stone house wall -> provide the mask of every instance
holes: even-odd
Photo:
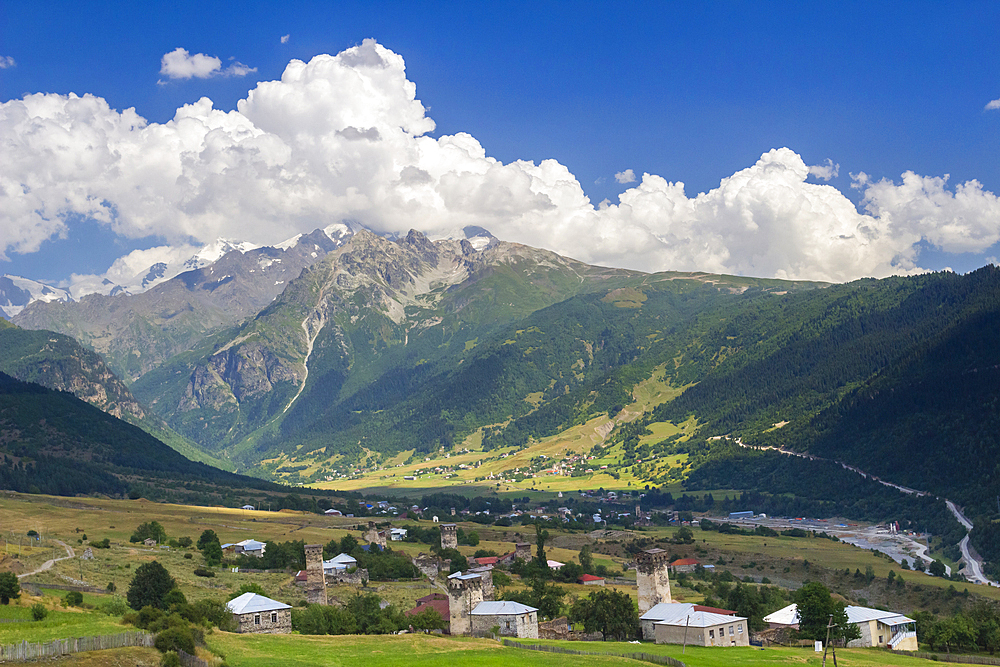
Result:
[[[237,632],[242,633],[277,634],[291,633],[291,609],[280,609],[280,610],[249,613],[234,616],[237,623]]]

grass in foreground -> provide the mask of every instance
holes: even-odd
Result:
[[[443,637],[434,635],[356,636],[241,635],[217,632],[208,638],[209,646],[225,655],[226,663],[232,667],[258,667],[264,664],[279,664],[285,667],[338,667],[342,666],[417,667],[428,666],[497,667],[574,666],[580,664],[579,656],[544,653],[504,647],[491,640]],[[587,658],[587,665],[635,665],[635,661],[610,656]]]
[[[683,649],[681,645],[659,645],[650,643],[632,644],[625,642],[588,642],[545,640],[520,640],[525,644],[555,645],[581,651],[615,654],[644,653],[670,656],[683,662],[690,667],[726,667],[735,666],[744,667],[792,665],[822,665],[822,653],[815,653],[812,649],[796,648],[718,647],[714,648],[689,646]],[[903,667],[919,665],[927,665],[928,661],[877,649],[837,649],[837,663],[849,667]],[[590,661],[590,657],[583,658],[577,657],[578,665],[581,660]],[[828,655],[827,664],[832,666],[832,658]],[[574,658],[566,654],[565,658]]]
[[[42,642],[71,637],[79,637],[97,635],[115,634],[135,629],[121,625],[119,617],[111,617],[101,614],[82,611],[68,611],[54,610],[50,608],[47,617],[41,621],[15,622],[0,622],[0,644],[18,643],[26,640],[30,642]],[[20,605],[13,603],[5,607],[0,607],[0,618],[26,620],[31,619],[30,605],[39,598],[22,600]]]

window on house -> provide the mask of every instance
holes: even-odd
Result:
[[[271,623],[277,623],[278,619],[278,616],[276,612],[272,612],[271,615]]]
[[[734,635],[734,626],[729,626],[729,635],[732,636]]]
[[[709,634],[710,639],[714,639],[715,635],[714,632],[715,631],[710,629]]]
[[[254,617],[254,621],[255,625],[260,625],[261,623],[261,616],[257,613]]]
[[[879,635],[879,637],[878,641],[880,644],[883,643],[883,635]]]
[[[737,627],[738,633],[741,634],[743,633],[743,629],[741,624],[740,623]]]
[[[506,625],[506,629],[510,629],[511,627],[511,623],[510,621],[506,621],[505,623]]]

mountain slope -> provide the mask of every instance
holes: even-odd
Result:
[[[589,266],[540,250],[498,241],[477,252],[468,242],[430,241],[415,231],[397,243],[363,232],[305,272],[274,303],[241,328],[219,336],[143,377],[133,389],[181,432],[207,447],[227,447],[229,454],[252,466],[280,451],[358,457],[369,449],[387,454],[410,449],[427,452],[451,444],[480,427],[538,412],[555,402],[559,416],[546,429],[567,421],[563,413],[590,409],[588,405],[570,406],[563,396],[634,360],[650,339],[722,301],[757,298],[773,292],[814,288],[814,284],[667,273],[655,276]],[[621,387],[605,400],[621,401]]]
[[[67,393],[50,390],[36,384],[21,382],[0,371],[0,487],[11,490],[62,495],[97,494],[118,496],[143,490],[156,490],[176,496],[195,495],[205,498],[256,488],[274,491],[273,485],[225,472],[187,459],[143,431],[93,407]]]
[[[115,372],[129,384],[167,359],[194,347],[207,336],[234,325],[255,314],[273,300],[302,270],[338,246],[353,233],[346,225],[335,225],[297,238],[286,247],[265,247],[243,252],[233,250],[208,266],[182,273],[140,294],[107,296],[93,293],[76,302],[33,302],[12,320],[23,328],[55,331],[69,335],[100,353]]]
[[[146,410],[119,379],[111,371],[98,354],[85,348],[69,336],[47,331],[27,331],[0,320],[0,370],[22,381],[36,383],[47,388],[67,392],[109,414],[141,428],[188,458],[224,469],[232,469],[232,464],[205,453],[192,442],[173,431],[161,417]]]

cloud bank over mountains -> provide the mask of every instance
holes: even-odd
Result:
[[[614,203],[592,204],[574,174],[556,160],[498,162],[469,133],[429,137],[435,126],[406,76],[403,58],[370,39],[337,55],[318,55],[307,63],[292,59],[279,81],[261,81],[231,113],[216,109],[207,97],[179,109],[169,123],[149,123],[132,109],[116,112],[102,97],[37,93],[0,106],[0,254],[36,252],[45,239],[64,234],[77,218],[93,218],[130,239],[157,235],[172,243],[208,242],[220,237],[267,245],[339,220],[354,220],[376,231],[403,232],[414,227],[434,237],[470,225],[483,226],[499,238],[543,247],[587,262],[645,270],[699,270],[760,276],[838,281],[921,271],[919,249],[928,244],[946,252],[981,252],[1000,240],[1000,202],[976,180],[950,187],[946,178],[904,173],[900,182],[852,176],[863,197],[861,211],[836,188],[808,180],[836,177],[837,164],[808,165],[790,148],[770,149],[753,165],[721,180],[718,188],[688,197],[683,184],[646,173]],[[202,62],[180,48],[166,76],[210,76],[222,71],[219,59]],[[628,169],[615,176],[623,184],[636,176]]]

